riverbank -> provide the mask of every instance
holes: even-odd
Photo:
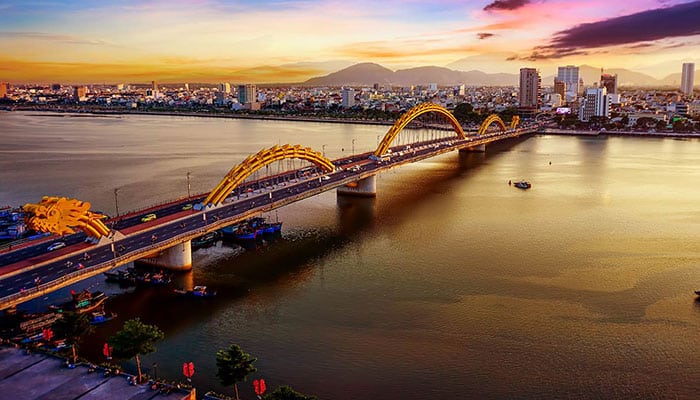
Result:
[[[186,390],[173,386],[167,390],[154,389],[150,384],[137,385],[129,383],[135,377],[119,372],[108,374],[104,369],[80,363],[74,366],[64,366],[61,358],[52,355],[24,350],[3,345],[0,349],[0,392],[8,398],[37,399],[55,398],[59,399],[149,399],[165,397],[169,399],[188,400],[196,400],[196,389]]]
[[[223,118],[281,121],[315,122],[343,124],[381,125],[390,126],[394,124],[395,120],[372,120],[348,118],[338,118],[306,116],[249,114],[231,113],[194,112],[188,111],[153,111],[101,109],[71,108],[35,107],[12,107],[14,108],[5,110],[15,112],[21,111],[44,112],[48,112],[60,114],[67,114],[86,114],[98,116],[125,115],[156,115],[167,116],[190,117]]]

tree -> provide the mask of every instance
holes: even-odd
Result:
[[[480,120],[480,115],[476,112],[474,112],[473,106],[469,103],[459,103],[452,112],[455,118],[461,123],[476,122]]]
[[[55,321],[52,328],[57,337],[65,338],[66,343],[70,345],[72,349],[73,364],[75,364],[77,360],[77,346],[81,337],[92,332],[93,328],[87,315],[83,313],[73,312],[69,311],[62,313],[62,317]]]
[[[287,386],[282,386],[277,388],[272,392],[264,396],[264,400],[317,400],[317,397],[313,396],[308,396],[298,392],[294,391],[291,387]]]
[[[257,371],[253,364],[258,358],[251,358],[250,354],[246,353],[236,344],[231,344],[228,349],[216,351],[216,362],[218,370],[217,375],[223,386],[227,386],[234,385],[235,392],[237,400],[239,399],[237,385],[238,382],[245,381],[248,375]]]
[[[156,350],[154,343],[164,338],[164,333],[156,326],[142,323],[138,317],[125,322],[122,329],[108,340],[109,344],[114,347],[114,353],[115,357],[125,359],[135,358],[138,374],[138,382],[142,382],[142,375],[139,355],[153,352]]]

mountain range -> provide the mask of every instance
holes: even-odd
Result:
[[[359,63],[326,75],[309,79],[303,83],[310,86],[340,86],[344,85],[365,86],[370,86],[374,84],[399,86],[424,85],[435,83],[441,86],[464,84],[471,86],[519,86],[519,75],[507,73],[488,73],[477,70],[464,71],[435,66],[427,66],[393,71],[376,63]],[[675,73],[659,79],[643,73],[620,68],[604,69],[605,74],[618,74],[618,86],[661,87],[679,87],[681,79],[681,73]],[[579,75],[587,86],[599,82],[601,69],[583,64],[579,69]],[[554,75],[542,77],[542,86],[553,86]]]

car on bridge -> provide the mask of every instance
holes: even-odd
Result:
[[[66,243],[61,241],[57,242],[56,242],[47,247],[47,251],[53,251],[61,248],[66,247]]]
[[[185,205],[182,208],[182,210],[189,210],[193,208],[193,204],[190,203]]]
[[[152,213],[150,213],[141,218],[142,223],[143,222],[148,222],[156,219],[157,218],[156,214]]]

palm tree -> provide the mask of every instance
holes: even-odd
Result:
[[[86,314],[82,313],[66,311],[62,313],[62,317],[55,321],[52,327],[57,337],[61,337],[65,338],[66,343],[70,345],[72,349],[72,354],[73,364],[75,364],[77,360],[77,346],[81,337],[92,332],[93,328]]]
[[[164,333],[156,326],[142,323],[138,317],[124,322],[123,328],[108,340],[109,344],[114,347],[114,353],[116,357],[127,359],[134,357],[136,362],[138,374],[138,382],[142,382],[142,375],[139,355],[153,352],[156,350],[154,343],[164,338]]]
[[[217,351],[216,356],[216,362],[218,369],[217,376],[220,380],[223,386],[227,386],[234,385],[235,392],[237,400],[239,399],[237,385],[238,382],[245,381],[248,375],[257,371],[253,364],[258,358],[251,358],[250,354],[246,353],[236,344],[231,344],[229,348]]]

